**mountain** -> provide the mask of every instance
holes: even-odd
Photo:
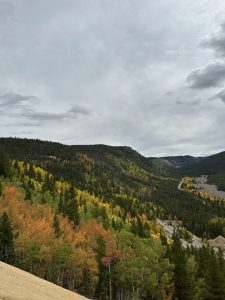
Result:
[[[225,191],[225,151],[224,151],[217,154],[211,155],[200,159],[200,161],[196,161],[194,164],[190,164],[185,166],[183,166],[178,170],[176,171],[178,175],[184,175],[197,176],[204,175],[202,174],[208,175],[208,183],[217,185],[218,190],[220,190]]]
[[[190,232],[204,239],[214,238],[219,235],[224,235],[225,221],[225,206],[223,201],[212,201],[200,193],[195,194],[188,190],[179,190],[178,185],[181,174],[175,173],[182,170],[188,165],[190,169],[203,161],[190,157],[147,158],[128,147],[115,147],[104,145],[86,145],[70,146],[46,141],[11,138],[0,138],[0,259],[17,267],[49,281],[93,299],[131,299],[135,298],[150,299],[171,299],[177,296],[171,286],[176,286],[181,294],[180,299],[191,299],[188,295],[203,299],[210,288],[210,294],[207,299],[219,292],[207,278],[213,278],[215,268],[212,264],[212,270],[207,267],[213,262],[217,268],[217,273],[222,279],[224,269],[218,269],[220,257],[214,257],[214,252],[207,249],[183,249],[179,239],[191,240]],[[178,227],[172,241],[167,239],[164,230],[160,225],[160,220],[168,220],[165,224],[173,224]],[[188,280],[187,271],[191,268],[193,275],[192,286]],[[225,286],[218,294],[224,296]],[[179,268],[181,273],[175,274]],[[203,287],[199,282],[205,282]],[[201,265],[207,266],[202,270]]]
[[[89,299],[72,292],[62,288],[56,285],[17,268],[4,263],[0,261],[0,283],[1,281],[0,290],[0,299],[21,300],[27,299],[32,300],[60,300],[64,299],[71,300],[82,300]]]
[[[200,161],[197,161],[193,164],[188,165],[181,167],[181,172],[184,173],[195,175],[207,174],[208,175],[217,174],[225,171],[225,151],[223,151],[223,152],[205,157],[200,159]]]
[[[46,169],[54,174],[57,179],[63,178],[71,182],[80,188],[99,194],[99,185],[104,186],[103,194],[107,194],[109,188],[117,194],[119,188],[133,191],[141,185],[148,186],[153,183],[154,175],[152,175],[157,173],[151,161],[129,147],[118,147],[103,145],[86,145],[70,146],[52,142],[28,139],[6,138],[0,138],[0,152],[7,153],[11,159],[16,159],[30,162]]]
[[[168,171],[172,169],[178,169],[191,166],[194,165],[199,162],[204,158],[200,157],[195,157],[187,155],[183,156],[171,156],[156,158],[152,157],[148,159],[154,163],[161,171]]]

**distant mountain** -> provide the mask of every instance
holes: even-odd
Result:
[[[197,176],[204,175],[202,174],[208,175],[208,183],[213,184],[215,184],[219,190],[225,191],[225,151],[220,153],[205,157],[200,159],[200,160],[193,164],[187,165],[182,167],[178,170],[176,170],[176,173],[182,176],[184,175]]]
[[[183,156],[172,156],[156,158],[148,158],[157,166],[162,170],[167,170],[167,171],[171,169],[178,169],[191,166],[194,165],[199,162],[204,158],[200,157],[195,157],[187,155]]]
[[[198,161],[196,161],[196,163],[188,165],[182,167],[180,171],[184,174],[196,175],[200,175],[204,174],[211,175],[220,173],[225,172],[225,151],[220,153],[212,155],[202,158]]]

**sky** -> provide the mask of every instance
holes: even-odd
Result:
[[[127,145],[147,156],[184,155],[207,155],[225,150],[225,0],[217,0],[91,0],[0,0],[0,136],[25,137],[56,141],[66,144],[94,144]]]

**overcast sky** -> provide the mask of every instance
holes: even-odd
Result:
[[[128,145],[147,156],[177,155],[181,154],[204,155],[225,150],[225,0],[66,0],[0,0],[0,136],[11,136],[35,138],[57,141],[67,144],[90,144],[101,143],[113,145]]]

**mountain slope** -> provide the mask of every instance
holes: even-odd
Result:
[[[86,145],[71,146],[37,140],[6,138],[0,138],[0,151],[8,154],[11,159],[16,159],[31,162],[50,171],[58,179],[63,178],[71,182],[79,188],[87,190],[92,193],[99,194],[118,194],[121,192],[130,191],[127,193],[131,193],[145,186],[150,186],[152,181],[152,174],[156,173],[151,161],[144,157],[134,150],[129,147],[117,147],[102,145]],[[100,187],[104,187],[103,192]]]
[[[184,173],[196,175],[207,174],[209,175],[216,174],[223,172],[224,172],[225,168],[225,151],[223,152],[202,158],[200,161],[186,167],[181,168],[181,172]]]
[[[202,159],[202,157],[195,157],[187,155],[183,156],[172,156],[156,158],[149,158],[152,162],[162,170],[178,169],[181,168],[188,167],[197,163],[201,161]]]
[[[32,300],[60,300],[64,299],[69,300],[82,300],[89,299],[84,297],[70,291],[62,288],[56,285],[17,268],[7,264],[0,262],[0,299],[15,300],[23,300],[27,299]]]

